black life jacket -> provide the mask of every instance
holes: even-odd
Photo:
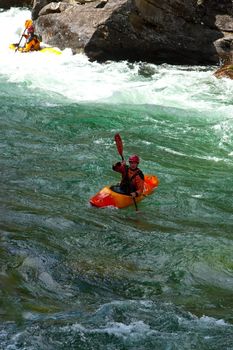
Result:
[[[29,43],[33,40],[35,40],[35,41],[40,43],[41,41],[41,37],[39,35],[32,33],[31,33],[27,40],[27,43]]]
[[[135,172],[130,178],[129,175],[129,166],[126,166],[126,173],[121,182],[120,185],[121,190],[125,192],[126,194],[130,194],[131,192],[135,192],[136,190],[135,186],[133,185],[132,181],[138,174],[144,181],[144,176],[143,172],[139,169],[135,170]]]

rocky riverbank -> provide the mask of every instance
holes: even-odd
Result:
[[[99,61],[114,60],[145,61],[157,64],[164,63],[174,64],[209,65],[222,63],[233,64],[233,31],[232,0],[168,0],[164,1],[156,0],[68,0],[58,1],[34,0],[32,6],[32,17],[36,26],[37,33],[41,35],[44,42],[62,49],[70,47],[74,53],[85,52],[90,59]],[[27,0],[16,1],[20,7]]]

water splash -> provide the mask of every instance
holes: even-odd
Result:
[[[98,102],[116,104],[143,104],[160,105],[203,112],[216,117],[220,114],[232,118],[233,82],[226,79],[219,80],[212,76],[216,67],[190,67],[162,65],[158,66],[139,62],[132,65],[125,61],[119,62],[109,62],[105,64],[91,63],[85,55],[72,55],[71,50],[64,50],[62,55],[43,54],[36,52],[27,54],[17,53],[8,49],[10,43],[19,41],[20,35],[23,31],[25,19],[30,18],[29,10],[11,8],[10,10],[0,13],[0,31],[6,33],[5,37],[1,38],[0,49],[1,60],[0,73],[13,83],[23,83],[31,89],[54,93],[73,102]]]

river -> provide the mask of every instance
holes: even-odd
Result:
[[[30,15],[29,10],[13,8],[0,12],[0,29],[3,34],[0,45],[0,148],[1,188],[0,235],[0,350],[64,349],[113,350],[233,349],[233,222],[232,218],[233,206],[233,81],[225,79],[217,80],[213,74],[217,67],[156,65],[146,63],[108,62],[104,64],[92,63],[83,55],[73,55],[69,49],[64,50],[61,55],[45,54],[38,52],[28,54],[16,53],[8,48],[10,43],[19,41],[25,21]],[[132,206],[121,210],[109,208],[99,209],[90,206],[89,198],[107,184],[115,184],[119,179],[119,174],[112,172],[111,165],[119,159],[113,136],[119,132],[123,140],[125,157],[137,152],[141,159],[140,167],[144,173],[156,174],[161,182],[155,192],[139,204],[139,212]]]

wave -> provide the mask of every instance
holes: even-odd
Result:
[[[6,31],[6,36],[1,39],[0,48],[1,63],[0,75],[5,77],[10,83],[24,84],[25,88],[56,94],[58,99],[62,97],[72,102],[98,102],[110,104],[148,104],[157,105],[209,112],[215,115],[224,115],[230,117],[232,113],[233,91],[233,82],[227,79],[217,80],[213,74],[217,67],[206,67],[172,66],[165,64],[159,66],[142,62],[130,64],[126,61],[116,62],[108,62],[101,64],[94,62],[90,62],[86,56],[82,54],[73,55],[70,49],[63,50],[62,55],[42,54],[38,52],[23,54],[9,49],[9,44],[13,42],[19,42],[20,36],[24,29],[24,21],[30,17],[30,11],[23,9],[10,8],[12,9],[0,13],[0,29],[2,33]]]

